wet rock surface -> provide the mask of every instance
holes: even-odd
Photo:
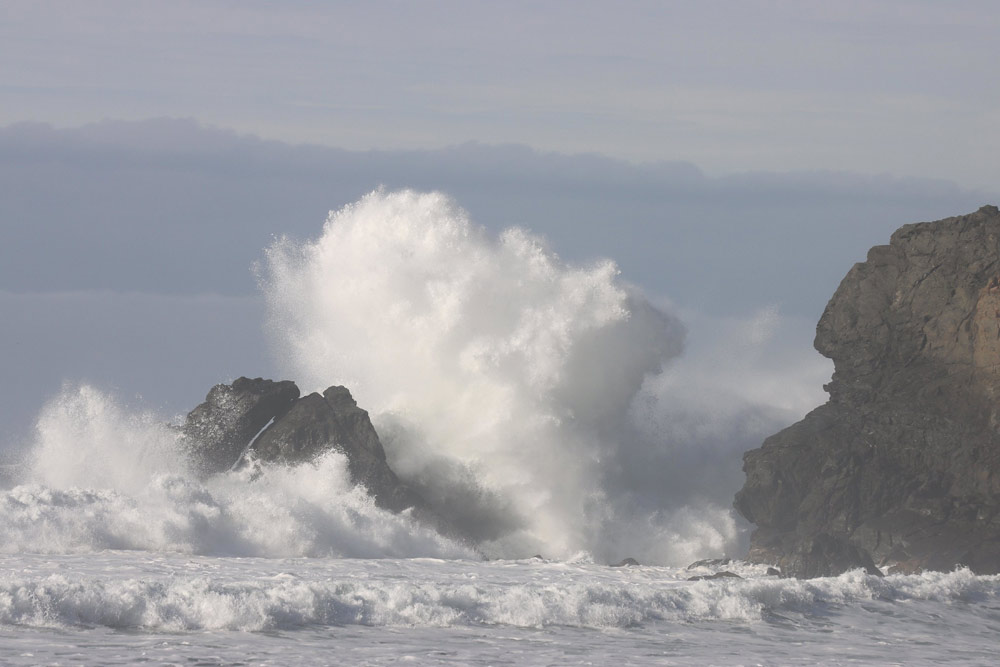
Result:
[[[281,416],[289,410],[300,394],[298,387],[291,381],[277,382],[260,378],[252,379],[241,376],[231,384],[218,384],[211,389],[203,402],[188,414],[182,429],[183,442],[199,472],[208,475],[228,470],[238,461],[247,446],[258,433],[274,419]]]
[[[979,573],[1000,573],[1000,211],[988,205],[973,214],[902,227],[893,234],[889,245],[871,248],[866,261],[853,266],[835,293],[818,323],[815,348],[835,362],[835,373],[827,386],[830,401],[744,456],[745,485],[736,496],[735,507],[756,526],[748,556],[751,561],[777,564],[785,575],[804,577],[831,575],[859,567],[875,572],[878,565],[895,571],[948,570],[964,565]]]
[[[313,393],[298,399],[285,414],[269,426],[251,445],[250,450],[258,461],[297,464],[307,462],[334,447],[346,455],[352,480],[367,487],[379,506],[396,512],[422,504],[418,496],[400,481],[388,465],[383,447],[366,411],[359,408],[348,390],[341,386],[332,386],[321,394]]]
[[[221,384],[212,388],[205,401],[189,413],[182,428],[183,440],[197,469],[206,476],[228,470],[249,455],[261,462],[290,465],[307,463],[330,450],[339,451],[346,456],[352,481],[365,486],[380,507],[398,512],[410,508],[423,509],[423,501],[409,487],[400,481],[388,465],[383,447],[366,411],[359,408],[348,390],[340,386],[329,387],[323,394],[313,393],[300,397],[298,387],[291,381],[275,381],[241,377],[229,385]]]
[[[721,571],[708,575],[697,575],[688,577],[687,581],[698,581],[722,579],[728,578],[743,579],[740,576],[729,571]]]
[[[706,568],[727,566],[731,563],[731,559],[727,558],[716,558],[712,559],[702,559],[689,564],[686,569],[689,570],[693,570],[699,568]]]

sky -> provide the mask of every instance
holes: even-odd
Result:
[[[538,233],[569,263],[612,257],[626,279],[686,322],[689,354],[712,356],[712,345],[765,318],[776,332],[765,360],[782,370],[817,369],[801,382],[819,386],[829,369],[810,348],[815,322],[843,274],[901,224],[961,214],[1000,200],[1000,78],[999,5],[993,2],[264,2],[62,2],[6,0],[0,11],[0,375],[0,449],[24,441],[37,409],[66,382],[89,381],[168,413],[192,408],[213,383],[242,375],[274,375],[277,366],[261,328],[263,308],[252,267],[276,236],[316,237],[327,215],[378,187],[444,190],[493,234],[517,224]]]
[[[32,119],[69,127],[109,118],[187,117],[269,138],[359,150],[435,148],[471,141],[526,144],[537,149],[569,153],[592,152],[633,161],[691,161],[713,176],[737,171],[825,169],[949,179],[966,187],[993,188],[999,176],[1000,87],[994,69],[1000,58],[1000,8],[991,0],[947,2],[904,0],[817,2],[796,0],[557,2],[337,2],[185,1],[170,2],[6,0],[0,25],[0,124]]]

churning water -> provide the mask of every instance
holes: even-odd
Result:
[[[286,376],[308,391],[344,383],[371,414],[393,468],[467,536],[460,540],[376,507],[365,489],[351,485],[344,456],[334,451],[307,465],[249,468],[202,479],[190,471],[169,418],[128,407],[93,386],[69,386],[40,412],[31,455],[4,475],[9,482],[0,495],[0,661],[11,664],[76,663],[323,664],[395,662],[489,664],[715,663],[989,662],[1000,624],[1000,578],[955,573],[875,578],[858,572],[812,581],[779,580],[739,561],[725,566],[744,578],[690,582],[684,565],[702,557],[740,556],[748,530],[729,507],[740,481],[739,454],[816,403],[800,382],[755,373],[749,362],[777,315],[760,312],[713,354],[721,363],[698,366],[683,355],[685,331],[681,321],[624,281],[612,261],[566,265],[543,241],[518,228],[493,238],[444,195],[377,191],[331,216],[315,241],[277,240],[257,270],[270,313],[266,325]],[[634,556],[644,566],[611,568],[607,563]]]

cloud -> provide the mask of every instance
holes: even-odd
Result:
[[[692,164],[680,162],[637,165],[597,155],[544,154],[522,146],[465,144],[443,150],[360,152],[266,141],[186,120],[161,119],[141,122],[107,122],[62,131],[40,124],[19,124],[0,129],[0,222],[6,241],[0,248],[0,288],[16,292],[79,289],[108,289],[170,294],[217,293],[246,296],[256,290],[250,267],[277,233],[303,238],[313,235],[331,209],[339,208],[378,186],[446,191],[494,233],[516,223],[544,236],[563,257],[574,262],[609,257],[618,262],[625,278],[652,292],[714,313],[745,312],[776,302],[786,313],[817,315],[847,269],[901,224],[972,211],[991,197],[940,181],[865,176],[836,172],[750,173],[710,179]]]
[[[687,158],[716,173],[755,169],[836,168],[953,177],[968,185],[992,185],[997,179],[995,131],[998,88],[991,84],[999,47],[993,37],[1000,19],[995,3],[843,2],[830,7],[790,2],[667,3],[638,0],[613,5],[596,1],[465,3],[448,0],[399,5],[298,2],[133,3],[122,0],[83,3],[38,1],[8,6],[0,32],[0,62],[11,62],[0,90],[0,123],[32,118],[73,125],[102,118],[189,115],[288,141],[307,141],[356,149],[435,148],[472,139],[497,143],[514,141],[561,152],[597,151],[632,160]]]
[[[469,144],[433,151],[357,152],[263,140],[186,120],[159,119],[141,122],[108,122],[60,131],[44,124],[19,124],[0,129],[0,343],[3,347],[0,422],[7,434],[24,432],[44,398],[57,391],[62,380],[87,380],[128,394],[141,393],[174,411],[190,409],[214,382],[242,374],[270,373],[252,267],[278,234],[300,239],[316,237],[328,212],[360,198],[378,185],[445,191],[492,234],[516,224],[532,231],[566,262],[585,265],[603,257],[615,260],[625,281],[638,285],[651,299],[669,299],[693,333],[703,320],[750,317],[774,305],[783,317],[807,321],[786,344],[811,357],[811,328],[845,271],[901,224],[971,211],[998,198],[943,182],[827,172],[751,173],[712,178],[686,162],[637,165],[601,156],[542,153],[522,146]],[[747,336],[766,338],[769,318],[762,316]]]

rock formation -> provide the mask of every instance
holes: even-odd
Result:
[[[751,538],[750,561],[777,564],[786,575],[805,577],[837,574],[850,568],[884,566],[892,571],[949,570],[962,564],[979,573],[1000,573],[1000,211],[987,205],[975,213],[936,222],[906,225],[893,234],[889,245],[871,248],[866,261],[855,265],[841,283],[818,323],[815,348],[835,362],[828,402],[743,457],[747,481],[734,502],[739,512],[758,527]]]
[[[333,447],[347,454],[348,466],[352,480],[367,487],[379,506],[397,512],[412,507],[422,507],[421,499],[398,479],[387,463],[383,447],[366,411],[358,407],[347,388],[333,385],[321,394],[313,393],[297,400],[286,413],[263,432],[249,448],[261,462],[281,462],[293,464],[308,461]]]
[[[261,430],[274,419],[285,414],[300,395],[298,387],[292,381],[275,381],[241,377],[230,385],[218,384],[210,390],[205,401],[189,413],[182,429],[184,441],[199,472],[208,475],[228,470],[239,460],[247,446]]]
[[[292,465],[306,463],[330,449],[337,449],[346,455],[352,481],[367,487],[378,506],[397,512],[411,507],[422,510],[422,500],[395,476],[387,462],[383,447],[366,411],[359,408],[347,389],[339,386],[330,387],[323,394],[313,393],[300,398],[297,386],[291,381],[278,382],[241,377],[229,385],[221,384],[212,388],[205,401],[189,413],[182,430],[184,442],[197,468],[202,474],[209,475],[228,470],[250,453],[259,461]]]
[[[742,579],[742,577],[734,573],[727,571],[720,571],[709,575],[695,575],[687,578],[687,581],[700,581],[721,579],[728,578]]]

